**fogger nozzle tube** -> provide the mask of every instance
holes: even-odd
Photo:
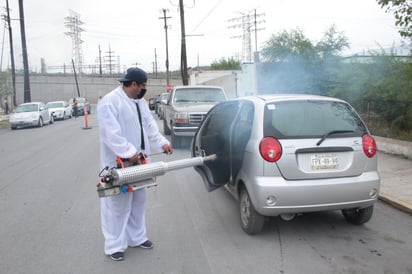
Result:
[[[109,172],[113,179],[112,184],[115,185],[121,185],[125,183],[132,183],[137,182],[165,174],[166,172],[179,169],[201,165],[206,161],[211,161],[216,159],[216,154],[203,157],[196,157],[184,159],[168,162],[157,162],[123,168],[121,169],[111,169]]]

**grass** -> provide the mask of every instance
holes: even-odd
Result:
[[[400,140],[411,142],[412,142],[412,131],[410,130],[403,130],[397,127],[391,127],[389,124],[381,122],[377,122],[373,121],[375,122],[369,123],[368,127],[372,134],[378,136],[390,138]]]
[[[4,119],[6,120],[0,120],[0,128],[8,128],[9,127],[9,123],[8,119]]]

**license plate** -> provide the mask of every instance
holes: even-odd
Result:
[[[338,166],[338,159],[336,155],[336,154],[331,153],[329,154],[312,154],[311,156],[311,160],[312,170],[329,169],[336,169]]]

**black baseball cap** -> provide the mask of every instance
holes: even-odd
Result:
[[[146,83],[147,81],[147,73],[143,70],[139,68],[135,67],[133,68],[129,68],[126,73],[122,79],[119,79],[119,82],[129,82],[134,81],[138,83]]]

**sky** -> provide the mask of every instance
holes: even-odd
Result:
[[[81,32],[83,60],[84,65],[96,66],[100,54],[103,60],[110,56],[118,65],[115,70],[122,73],[129,67],[138,66],[152,73],[157,66],[157,71],[165,71],[166,49],[166,41],[162,8],[167,10],[168,40],[169,70],[176,70],[180,69],[181,43],[181,32],[179,0],[114,0],[25,0],[24,5],[24,18],[29,67],[31,71],[40,72],[41,59],[44,58],[48,73],[58,72],[64,66],[71,66],[73,55],[72,38],[64,33],[70,30],[65,25],[65,17],[77,14],[83,23]],[[389,48],[400,45],[402,40],[395,25],[393,13],[387,13],[373,0],[255,0],[251,1],[237,0],[184,0],[184,8],[186,46],[188,67],[204,66],[224,58],[240,58],[242,54],[243,31],[239,24],[231,20],[256,11],[259,20],[256,42],[254,32],[251,41],[252,50],[261,49],[263,45],[272,35],[298,28],[314,43],[320,40],[327,29],[334,24],[339,32],[343,32],[349,38],[350,48],[342,54],[347,55],[362,53],[381,48]],[[8,0],[12,22],[13,45],[16,70],[23,68],[18,0]],[[10,67],[10,51],[9,34],[3,23],[1,70]],[[6,0],[0,4],[5,15]]]

